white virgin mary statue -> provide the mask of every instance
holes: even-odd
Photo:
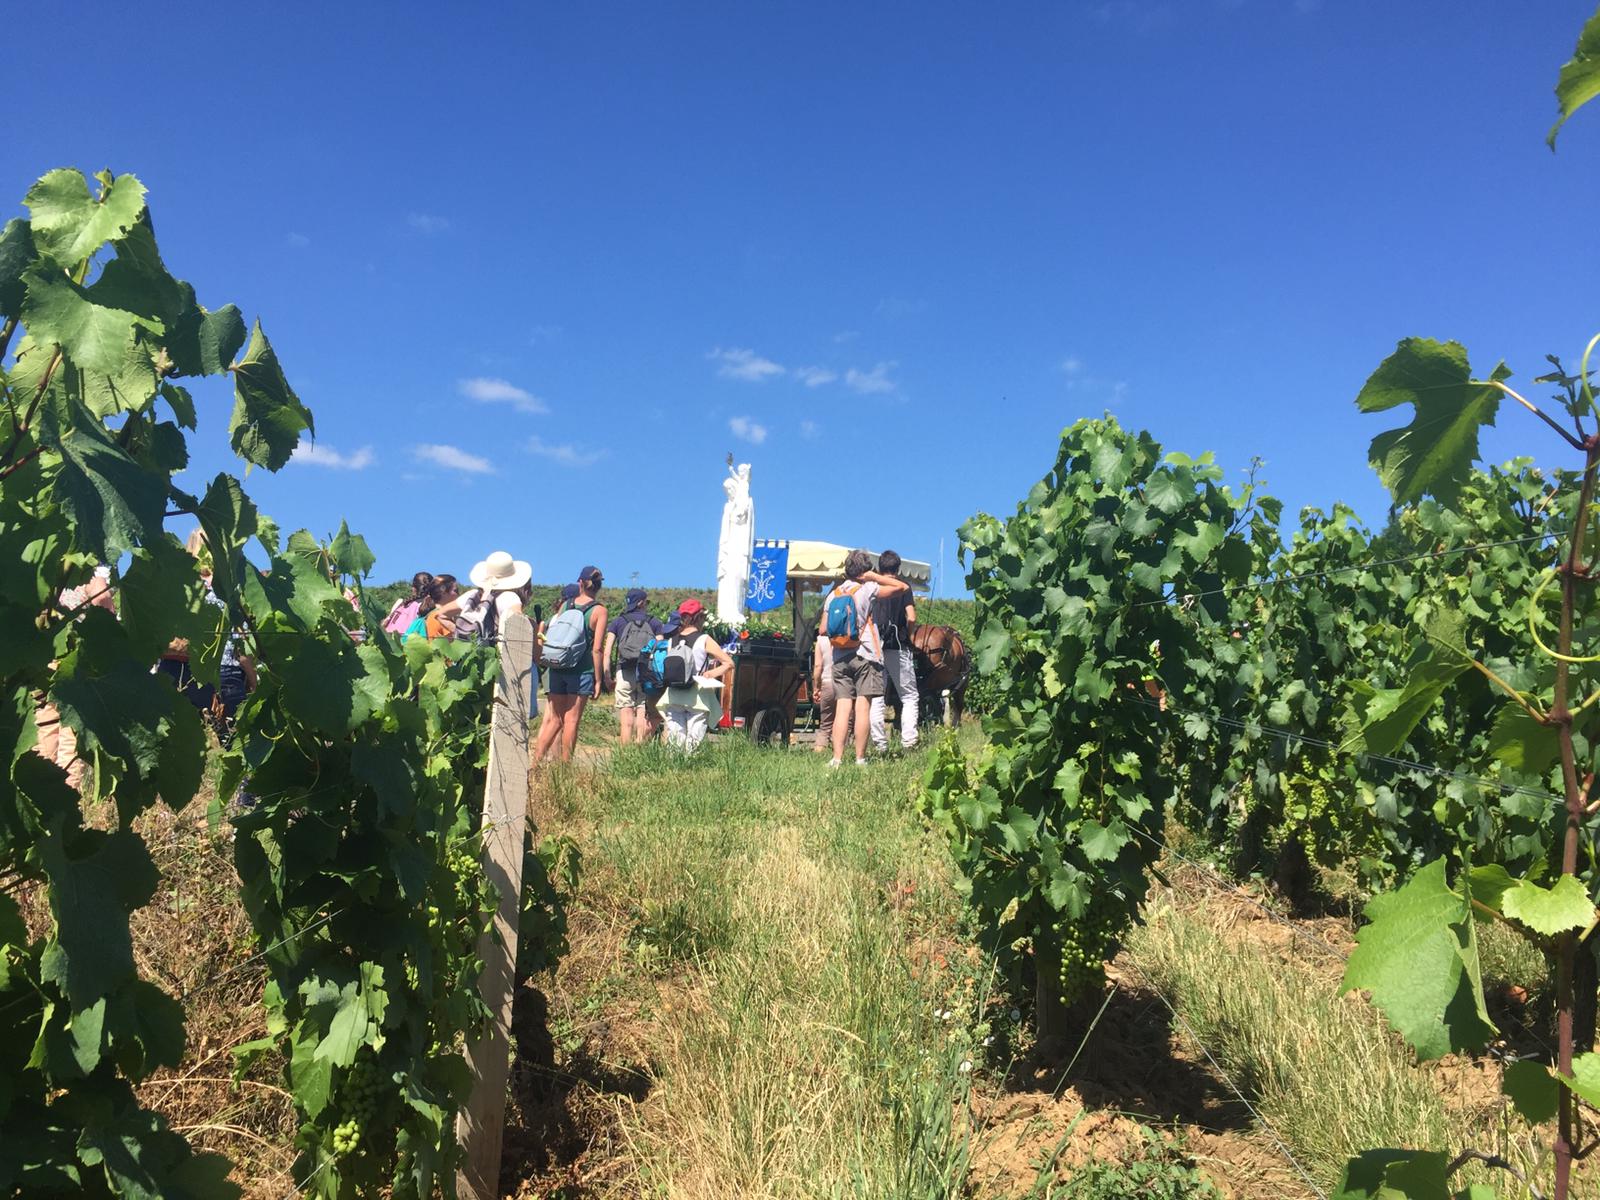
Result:
[[[750,463],[741,463],[735,469],[729,456],[729,476],[723,483],[726,496],[722,517],[717,566],[717,619],[730,624],[742,624],[745,618],[744,607],[754,536],[754,506],[750,491]]]

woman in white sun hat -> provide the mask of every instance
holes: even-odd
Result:
[[[531,590],[531,566],[527,561],[515,560],[508,552],[496,551],[474,566],[469,575],[473,587],[437,609],[440,616],[452,618],[456,637],[469,640],[493,640],[503,619],[515,612],[521,612]]]
[[[506,551],[495,551],[471,568],[469,579],[474,586],[444,607],[454,617],[456,637],[473,640],[495,640],[507,617],[523,611],[531,593],[531,566],[529,562],[515,559]],[[537,716],[538,670],[535,664],[528,682],[529,714]],[[538,663],[537,636],[533,652],[533,663]]]

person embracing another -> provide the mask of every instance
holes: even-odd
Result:
[[[829,767],[841,766],[847,735],[853,731],[857,764],[865,764],[872,700],[884,694],[883,643],[873,620],[873,601],[879,597],[891,597],[910,588],[899,578],[871,570],[873,559],[869,552],[859,549],[846,556],[844,582],[835,586],[824,599],[818,635],[831,643],[835,711],[832,733],[833,754]]]
[[[542,720],[534,762],[541,762],[554,753],[562,762],[569,761],[577,742],[583,709],[589,700],[599,696],[604,680],[603,657],[607,619],[606,607],[597,599],[604,580],[599,568],[587,565],[579,574],[577,598],[562,607],[545,628],[540,660],[547,673],[548,710]]]
[[[902,750],[914,749],[918,741],[919,697],[912,646],[912,634],[916,626],[916,610],[912,594],[908,587],[893,593],[880,593],[872,602],[873,623],[882,640],[883,661],[886,683],[892,683],[899,698]],[[881,753],[888,751],[888,735],[885,726],[885,697],[881,695],[872,700],[870,730],[873,743]],[[898,579],[902,560],[897,552],[885,549],[879,556],[879,571],[883,575]]]

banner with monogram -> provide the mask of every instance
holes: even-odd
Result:
[[[745,601],[748,611],[761,612],[779,608],[785,599],[789,552],[787,543],[764,543],[759,540],[751,551],[750,568]]]

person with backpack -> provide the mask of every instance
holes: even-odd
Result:
[[[642,743],[655,735],[660,723],[651,700],[642,687],[639,676],[640,661],[646,646],[665,631],[662,622],[651,616],[646,607],[648,596],[644,590],[635,588],[626,593],[627,612],[609,622],[602,659],[607,666],[619,722],[620,744]],[[611,667],[614,654],[616,665]]]
[[[531,564],[514,558],[506,551],[495,551],[474,566],[468,576],[474,586],[438,608],[439,613],[453,623],[453,637],[487,644],[497,642],[500,624],[511,614],[523,611],[531,592]]]
[[[426,593],[434,581],[434,574],[420,570],[412,578],[410,595],[401,597],[395,601],[382,624],[384,630],[392,634],[403,634],[411,624],[420,615]]]
[[[900,744],[903,751],[914,748],[918,742],[919,697],[912,646],[912,634],[916,626],[916,611],[911,591],[907,589],[887,595],[881,594],[872,601],[874,624],[882,639],[886,686],[892,684],[898,697],[901,732]],[[888,751],[888,735],[885,725],[886,696],[879,696],[872,700],[870,730],[873,743],[880,752]],[[879,556],[879,572],[898,579],[902,559],[894,550],[884,550]]]
[[[845,561],[845,581],[832,588],[824,599],[818,633],[831,643],[835,712],[832,733],[833,755],[828,766],[840,767],[848,734],[853,731],[857,765],[865,764],[872,699],[884,693],[883,643],[873,621],[873,601],[880,596],[893,596],[909,588],[900,578],[871,570],[874,561],[870,553],[860,549],[850,552]]]
[[[664,736],[667,743],[688,753],[693,753],[704,740],[708,731],[708,717],[714,706],[720,712],[721,704],[711,689],[703,688],[700,681],[724,678],[733,668],[733,660],[713,637],[704,631],[705,609],[699,600],[690,598],[683,601],[677,608],[678,628],[657,641],[655,667],[664,690],[659,704],[664,720]]]
[[[534,761],[541,762],[554,753],[562,762],[569,761],[577,742],[583,709],[590,699],[597,698],[604,680],[603,659],[607,621],[606,607],[598,600],[604,577],[598,567],[585,566],[579,576],[577,598],[560,609],[545,629],[539,660],[547,675],[548,709],[542,721]]]

